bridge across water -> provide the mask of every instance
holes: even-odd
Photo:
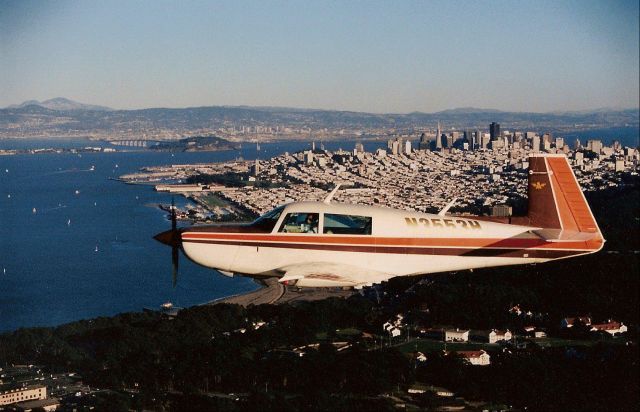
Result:
[[[161,142],[157,140],[139,139],[118,139],[116,140],[109,140],[110,144],[118,146],[141,147],[145,148],[150,147],[156,145]]]

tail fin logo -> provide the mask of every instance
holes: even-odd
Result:
[[[533,188],[537,190],[539,190],[543,189],[546,185],[546,183],[540,182],[533,182],[532,185]]]

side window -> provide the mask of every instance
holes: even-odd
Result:
[[[288,233],[317,233],[318,229],[319,213],[288,213],[285,217],[280,227],[279,232]]]
[[[250,224],[250,225],[261,229],[266,232],[271,232],[275,226],[282,212],[283,207],[281,206],[263,215]]]
[[[372,218],[365,216],[330,214],[324,214],[324,220],[323,233],[330,234],[347,234],[370,235],[372,228]]]

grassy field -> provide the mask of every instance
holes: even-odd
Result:
[[[444,350],[446,344],[446,350],[459,351],[479,350],[483,349],[488,351],[500,348],[500,345],[496,344],[465,342],[447,343],[440,341],[428,339],[420,339],[396,346],[400,351],[405,353],[418,351],[423,352],[431,352]],[[549,337],[547,338],[531,339],[534,343],[542,347],[565,347],[588,346],[593,346],[601,342],[611,345],[620,345],[625,344],[626,340],[621,338],[611,338],[602,340],[594,339],[590,340],[566,339]]]
[[[224,200],[214,194],[209,194],[209,195],[201,197],[201,200],[206,203],[209,207],[228,207],[228,203]]]
[[[575,346],[593,346],[599,343],[604,343],[608,345],[622,345],[626,343],[626,339],[617,337],[613,338],[606,338],[601,340],[597,339],[587,339],[578,340],[549,337],[545,338],[535,339],[533,341],[538,345],[542,347],[560,347]]]
[[[444,350],[446,345],[446,350],[460,351],[481,350],[481,349],[488,350],[494,350],[500,347],[496,344],[494,344],[469,342],[459,343],[444,342],[430,339],[419,339],[397,346],[398,350],[405,353],[418,351],[423,352],[431,352]]]

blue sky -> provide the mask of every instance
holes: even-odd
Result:
[[[61,96],[84,102],[120,108],[177,107],[216,105],[282,106],[380,112],[436,111],[467,106],[519,111],[579,110],[606,107],[639,107],[639,1],[470,1],[158,1],[0,1],[0,107],[30,99],[41,100]]]

